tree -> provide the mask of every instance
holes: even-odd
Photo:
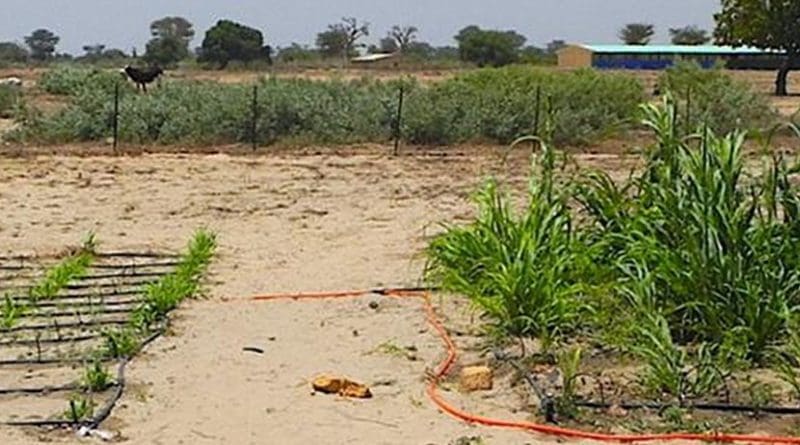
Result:
[[[459,53],[461,60],[476,63],[479,67],[488,66],[502,66],[518,61],[520,50],[526,41],[525,37],[513,31],[483,30],[477,26],[473,25],[461,30],[455,38],[459,45]]]
[[[305,62],[317,59],[320,55],[314,50],[298,43],[293,43],[289,46],[280,48],[277,53],[277,59],[284,63]]]
[[[200,61],[218,64],[220,69],[224,69],[232,61],[239,61],[247,63],[258,60],[263,60],[271,64],[272,47],[264,44],[264,37],[262,31],[228,20],[220,20],[206,32],[200,51]]]
[[[152,38],[146,45],[145,59],[152,63],[163,65],[172,65],[189,56],[189,44],[195,34],[192,24],[184,18],[180,17],[165,17],[151,23],[150,28]]]
[[[381,39],[378,46],[376,47],[374,52],[389,53],[393,53],[399,51],[399,48],[395,39],[390,36],[388,36]]]
[[[359,47],[358,40],[369,35],[369,23],[365,22],[359,25],[357,19],[350,17],[342,18],[342,23],[333,24],[329,25],[327,30],[322,32],[317,35],[316,43],[322,54],[329,56],[340,56],[346,59],[355,53],[357,47]]]
[[[105,60],[125,59],[127,56],[122,50],[116,49],[106,49],[105,44],[93,44],[91,45],[85,45],[81,48],[84,50],[85,54],[78,59],[90,63],[94,63]]]
[[[749,45],[762,49],[784,51],[783,60],[778,70],[776,81],[776,95],[783,96],[788,95],[787,83],[789,72],[800,63],[800,2],[793,0],[722,0],[722,10],[714,16],[717,25],[714,35],[718,43],[739,46]]]
[[[619,32],[619,37],[626,45],[648,45],[655,33],[653,24],[637,23],[626,24]]]
[[[672,43],[676,45],[702,45],[708,43],[710,39],[707,31],[694,26],[688,26],[681,28],[670,28],[669,31]]]
[[[403,26],[395,25],[390,30],[387,37],[392,39],[395,43],[396,50],[403,52],[416,40],[416,36],[419,30],[416,26]]]
[[[154,38],[163,39],[174,38],[183,41],[187,46],[195,36],[195,32],[193,28],[193,24],[183,17],[166,17],[152,22],[150,26],[151,36]]]
[[[53,55],[60,38],[51,31],[46,29],[37,29],[30,35],[25,38],[25,42],[28,46],[30,48],[31,56],[34,60],[43,61],[50,59]]]
[[[23,46],[15,42],[0,42],[0,62],[21,63],[27,61],[28,55],[28,50]]]
[[[566,41],[558,39],[557,40],[553,40],[547,44],[546,51],[550,54],[555,54],[560,50],[566,47],[567,45]]]

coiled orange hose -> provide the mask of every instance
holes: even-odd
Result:
[[[442,411],[462,421],[485,426],[523,430],[557,437],[605,442],[628,443],[666,441],[693,441],[735,443],[780,444],[800,445],[800,438],[773,436],[757,436],[737,434],[715,433],[702,434],[692,433],[646,434],[635,434],[627,435],[596,433],[522,421],[513,421],[489,418],[468,413],[454,406],[441,397],[438,390],[439,383],[451,370],[457,358],[457,349],[445,328],[437,316],[431,301],[429,292],[424,290],[394,289],[379,289],[375,290],[357,290],[333,292],[307,293],[292,293],[251,296],[247,301],[308,300],[349,298],[362,296],[375,293],[398,298],[418,298],[422,300],[428,323],[434,328],[446,347],[447,355],[437,368],[426,390],[428,397]]]

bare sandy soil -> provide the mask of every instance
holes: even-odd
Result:
[[[468,155],[389,158],[379,154],[242,157],[223,155],[146,155],[134,157],[72,157],[0,158],[0,245],[3,253],[46,253],[77,243],[83,234],[94,229],[104,249],[148,247],[179,250],[197,227],[206,226],[218,232],[220,246],[207,299],[187,303],[176,313],[173,333],[152,345],[128,368],[129,389],[104,428],[119,433],[124,443],[141,444],[279,443],[284,444],[446,444],[462,436],[482,436],[487,443],[532,443],[542,438],[531,434],[472,427],[452,419],[434,409],[424,394],[425,373],[441,361],[445,349],[426,324],[418,302],[371,298],[347,301],[250,303],[244,298],[258,293],[331,290],[417,284],[421,274],[420,251],[438,223],[471,216],[472,208],[466,198],[483,176],[492,172],[509,177],[522,188],[528,161],[522,155],[508,168],[501,167],[496,156]],[[524,397],[506,391],[501,381],[496,392],[471,395],[445,392],[446,397],[477,413],[524,420]],[[310,394],[309,380],[323,372],[341,373],[371,385],[376,397],[365,402]],[[69,443],[78,441],[70,435],[0,429],[3,444],[27,444],[38,439]],[[449,302],[443,307],[448,327],[459,332],[470,332],[469,314],[464,307]],[[582,161],[625,171],[616,157],[586,155]],[[265,349],[264,356],[242,352],[246,345]],[[416,350],[411,358],[394,352],[398,347]],[[473,337],[457,337],[462,347],[474,344]],[[12,414],[0,403],[0,418]],[[460,365],[480,358],[473,352]],[[379,303],[378,310],[369,309],[371,299]]]

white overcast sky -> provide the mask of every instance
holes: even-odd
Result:
[[[313,44],[316,33],[344,16],[353,16],[371,22],[371,35],[367,41],[377,41],[393,24],[411,24],[420,27],[420,39],[436,45],[454,44],[452,37],[464,26],[474,24],[487,28],[514,29],[526,36],[531,44],[542,45],[554,39],[563,39],[571,42],[615,43],[617,31],[622,24],[637,21],[653,23],[658,29],[657,41],[666,42],[668,28],[692,24],[711,29],[713,25],[713,13],[720,7],[718,0],[417,0],[236,0],[0,0],[0,41],[12,40],[22,42],[23,36],[40,27],[51,29],[62,38],[58,50],[78,54],[84,44],[101,43],[128,51],[134,46],[141,50],[149,35],[149,22],[167,15],[181,15],[194,23],[197,35],[193,46],[199,45],[205,30],[222,17],[262,29],[270,45],[283,46],[293,42]]]

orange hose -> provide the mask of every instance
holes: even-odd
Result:
[[[249,297],[246,301],[307,300],[358,297],[377,292],[388,296],[402,298],[419,298],[423,300],[427,321],[437,332],[447,349],[447,356],[438,366],[426,390],[428,397],[442,411],[462,421],[485,426],[516,429],[565,438],[624,443],[685,440],[690,441],[736,443],[780,444],[800,445],[800,438],[773,436],[756,436],[736,434],[716,433],[702,434],[690,433],[650,434],[641,435],[637,434],[626,435],[595,433],[523,421],[512,421],[489,418],[468,413],[454,406],[441,397],[438,391],[439,382],[450,372],[457,358],[457,349],[445,328],[437,316],[430,300],[430,292],[424,291],[397,289],[378,290],[359,290],[335,292],[274,294]]]

